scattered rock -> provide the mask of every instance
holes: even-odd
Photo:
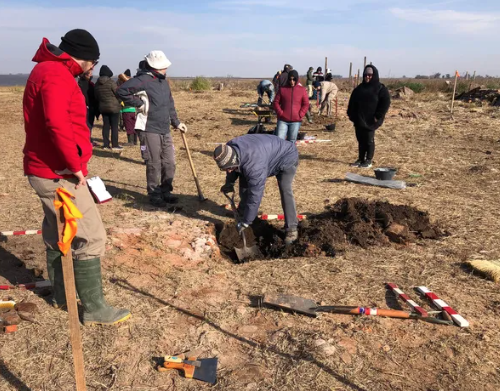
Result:
[[[392,242],[399,243],[406,243],[408,240],[409,236],[409,232],[408,227],[397,223],[393,223],[386,229],[385,233],[389,238]]]
[[[314,345],[317,349],[319,353],[323,355],[328,357],[333,355],[335,354],[337,349],[331,344],[326,341],[322,339],[318,339],[314,341]]]

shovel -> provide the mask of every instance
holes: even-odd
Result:
[[[256,245],[251,246],[247,247],[244,231],[241,234],[243,241],[243,248],[234,248],[238,259],[241,264],[248,260],[255,259],[263,258],[263,255]],[[239,217],[237,209],[234,202],[234,192],[231,198],[227,193],[223,193],[230,202],[231,208],[233,212],[236,223],[240,222],[239,221]]]
[[[380,316],[385,317],[407,319],[415,319],[431,323],[445,325],[453,324],[453,322],[432,317],[423,317],[415,313],[411,313],[403,311],[388,309],[383,309],[363,307],[353,306],[319,306],[312,300],[285,294],[278,294],[276,295],[266,295],[260,299],[260,303],[269,306],[283,309],[312,317],[317,317],[317,312],[326,312],[342,314]]]

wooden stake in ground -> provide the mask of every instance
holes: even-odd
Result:
[[[326,75],[328,67],[328,60],[326,56],[325,59],[325,78],[326,76]]]
[[[360,71],[358,68],[357,77],[357,84],[355,85],[359,85],[360,81]]]
[[[454,89],[453,90],[451,106],[451,114],[453,114],[454,103],[456,90],[457,85],[457,81],[460,76],[457,70],[455,73]]]
[[[352,89],[353,84],[352,81],[352,62],[350,62],[349,73],[349,84]]]
[[[69,319],[69,331],[72,350],[75,373],[76,387],[76,391],[86,391],[86,386],[84,368],[84,363],[79,319],[76,298],[76,292],[73,262],[71,248],[66,255],[62,255],[62,263],[63,277],[65,289],[67,308]],[[65,222],[63,207],[56,211],[59,236],[59,242],[62,242]],[[62,202],[62,198],[56,193],[56,199]]]
[[[367,60],[366,59],[366,55],[364,58],[364,62],[363,69],[365,69]]]
[[[473,75],[471,79],[471,81],[469,85],[468,91],[470,91],[472,89],[472,85],[475,80],[476,70],[475,72],[474,70]]]

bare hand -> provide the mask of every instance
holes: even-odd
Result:
[[[79,181],[77,185],[76,184],[75,189],[77,189],[81,186],[86,186],[86,178],[83,174],[81,170],[73,174]]]

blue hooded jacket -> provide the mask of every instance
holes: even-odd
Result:
[[[298,152],[294,143],[281,139],[275,135],[259,134],[247,134],[231,140],[226,144],[234,148],[239,158],[239,165],[238,172],[246,181],[248,185],[248,193],[246,205],[242,205],[243,211],[243,217],[242,222],[250,225],[257,216],[258,212],[265,188],[265,184],[268,177],[275,176],[281,172],[292,167],[298,163]],[[228,179],[231,174],[228,174]]]

